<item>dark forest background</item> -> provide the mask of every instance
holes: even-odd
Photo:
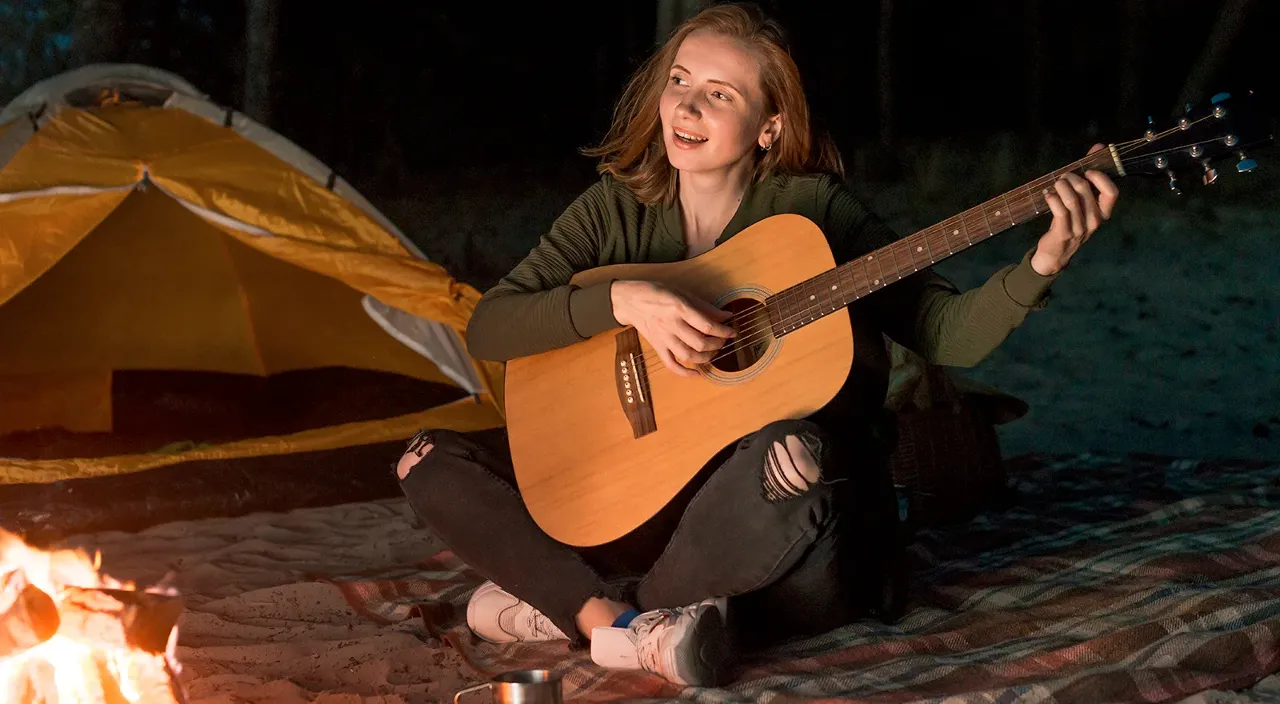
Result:
[[[518,262],[577,194],[596,178],[593,161],[578,153],[602,137],[625,81],[677,22],[707,3],[696,0],[563,1],[554,3],[402,2],[323,3],[298,0],[0,0],[0,104],[43,77],[99,60],[144,63],[177,73],[221,104],[246,112],[317,156],[354,185],[452,275],[484,290]],[[1186,101],[1204,104],[1214,93],[1257,90],[1274,123],[1280,0],[991,0],[947,3],[930,0],[763,0],[759,3],[787,26],[818,124],[831,132],[845,157],[852,189],[900,234],[908,234],[1079,158],[1093,142],[1118,142],[1142,136],[1150,115],[1158,127],[1170,126]],[[1262,167],[1239,176],[1227,161],[1214,189],[1195,188],[1199,174],[1183,174],[1184,195],[1174,197],[1163,179],[1124,179],[1118,216],[1072,262],[1073,272],[1055,284],[1053,311],[1032,319],[981,365],[956,372],[1028,399],[1031,415],[1000,428],[1005,452],[1098,450],[1280,458],[1280,260],[1280,188],[1274,148],[1252,152]],[[1018,260],[1048,224],[1037,220],[934,267],[965,289],[983,284],[999,267]]]
[[[414,173],[492,162],[563,160],[602,135],[621,87],[673,20],[703,3],[644,0],[539,3],[427,2],[318,3],[295,0],[0,0],[0,104],[40,78],[92,61],[138,62],[177,72],[220,103],[248,112],[309,150],[367,191],[397,190]],[[1033,135],[1064,131],[1131,135],[1145,125],[1145,116],[1165,119],[1186,100],[1207,98],[1213,92],[1275,83],[1280,4],[1269,0],[995,0],[943,3],[926,0],[871,0],[831,3],[820,0],[764,0],[761,4],[787,25],[817,118],[849,153],[869,144],[893,149],[899,140],[1009,131]],[[878,160],[871,168],[894,168],[892,160]]]

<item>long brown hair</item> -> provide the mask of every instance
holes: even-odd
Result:
[[[609,132],[599,146],[582,150],[585,155],[602,157],[597,171],[609,174],[629,187],[643,203],[673,202],[676,196],[676,171],[668,162],[658,109],[668,75],[682,41],[695,31],[706,31],[738,40],[746,44],[759,60],[767,113],[784,115],[783,129],[769,151],[760,151],[753,177],[757,182],[774,173],[802,174],[829,173],[843,176],[843,164],[833,141],[825,134],[815,135],[811,129],[809,110],[797,67],[789,52],[784,29],[755,5],[737,3],[712,5],[676,29],[660,50],[650,57],[629,81],[616,107]]]

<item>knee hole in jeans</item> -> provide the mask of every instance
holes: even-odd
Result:
[[[404,480],[418,463],[435,447],[430,435],[424,432],[419,432],[410,442],[408,448],[397,463],[396,472],[398,479]]]
[[[797,497],[801,495],[820,479],[821,472],[817,457],[820,453],[820,447],[817,439],[804,434],[798,435],[793,434],[771,444],[765,456],[763,483],[766,499],[775,502]]]

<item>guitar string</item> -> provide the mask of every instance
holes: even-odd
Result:
[[[738,336],[731,339],[729,348],[718,354],[704,364],[711,364],[736,354],[741,347],[757,342],[772,335],[773,323],[766,318],[762,323],[740,331]],[[1049,175],[1043,176],[1023,186],[1030,193],[1032,188],[1040,189],[1058,180],[1059,174],[1069,172],[1094,160],[1104,163],[1111,162],[1109,150],[1099,150]],[[960,222],[968,231],[969,222],[974,216],[968,213],[973,210],[984,209],[993,199],[942,222],[923,231],[926,239],[933,229],[945,230],[949,223]],[[1116,144],[1117,154],[1126,154],[1172,132],[1182,130],[1179,126],[1150,140],[1143,138]],[[818,318],[808,311],[790,315],[778,322],[780,326],[795,322],[811,322]],[[758,315],[759,307],[744,314],[736,314],[725,323],[740,321],[742,315]],[[670,368],[659,358],[661,365],[654,371]],[[859,297],[864,297],[876,291],[872,290]]]
[[[966,229],[970,226],[965,218],[974,218],[972,215],[961,214],[937,224],[922,231],[923,237],[927,243],[932,231],[936,229],[945,230],[949,227],[948,223],[962,223]],[[740,330],[738,338],[732,338],[739,344],[744,344],[746,340],[752,339],[750,336],[758,333],[763,334],[765,328],[770,328],[769,333],[772,333],[773,323],[766,320],[760,325]],[[1100,150],[1061,170],[1062,172],[1070,171],[1078,166],[1082,166],[1092,159],[1097,159],[1105,164],[1111,161],[1109,152],[1105,152]],[[1119,154],[1126,154],[1132,151],[1141,144],[1149,143],[1155,139],[1149,140],[1145,138],[1122,143],[1115,145]],[[1049,175],[1038,179],[1022,186],[1030,195],[1032,187],[1037,188],[1041,188],[1045,185],[1045,181],[1053,182],[1057,180],[1057,176]],[[810,313],[807,311],[790,315],[789,317],[780,321],[779,325],[784,325],[797,320],[801,320]],[[759,309],[755,309],[743,314],[736,314],[725,322],[729,323],[741,321],[741,315],[756,315]],[[1189,145],[1183,145],[1178,148],[1153,152],[1149,154],[1158,154],[1185,148]],[[993,198],[980,206],[985,210],[987,205],[993,203]],[[904,238],[897,241],[893,245],[905,241],[910,238]],[[1169,132],[1181,130],[1181,128],[1173,128]],[[869,295],[875,291],[869,291],[861,297]],[[1206,140],[1197,144],[1207,143],[1214,140]],[[1037,209],[1035,214],[1038,215],[1042,213]],[[976,210],[980,208],[976,207],[969,210]],[[748,337],[742,337],[744,332]],[[944,239],[949,239],[944,234]],[[816,319],[813,315],[809,317]],[[899,280],[906,277],[899,277]],[[1012,192],[1018,190],[1014,188]],[[829,272],[822,272],[825,274]]]
[[[731,346],[742,346],[757,341],[762,338],[772,334],[773,323],[766,317],[757,324],[754,320],[751,326],[738,330],[738,336],[730,340]],[[962,216],[973,220],[973,215],[958,215],[925,230],[924,233],[927,238],[931,230],[938,229],[945,230],[947,223],[958,222],[963,222],[965,227],[969,228],[968,220],[961,220]],[[742,313],[737,313],[722,324],[730,324],[741,321],[745,317],[752,317],[759,318],[761,309],[757,307]],[[1092,154],[1076,163],[1063,168],[1068,171],[1092,159],[1107,162],[1111,161],[1109,152],[1102,157],[1103,151]],[[816,318],[808,311],[792,314],[777,323],[783,325],[798,321],[804,322],[805,317],[811,318],[810,322]],[[712,363],[737,353],[733,348],[725,350],[722,354],[712,358],[708,363]],[[1029,188],[1047,179],[1051,182],[1058,177],[1046,176],[1028,184],[1023,188]],[[870,291],[861,297],[869,295],[875,291]]]
[[[711,364],[725,357],[734,355],[738,350],[732,347],[741,347],[772,334],[773,322],[765,317],[761,323],[738,331],[740,336],[732,339],[732,346],[703,364]],[[1110,163],[1110,153],[1100,150],[1091,155],[1086,156],[1075,163],[1059,170],[1062,174],[1079,167],[1088,164],[1090,160],[1096,160],[1102,163]],[[939,224],[924,230],[924,236],[926,240],[933,229],[947,229],[939,226],[954,222],[964,224],[965,229],[969,229],[969,222],[975,216],[966,212],[953,219],[944,220]],[[1059,175],[1050,175],[1036,179],[1022,187],[1030,193],[1031,188],[1042,188],[1048,183],[1056,182]],[[820,316],[809,315],[811,311],[804,311],[787,317],[780,321],[780,326],[804,320],[807,315],[810,322]],[[1127,154],[1140,143],[1148,143],[1152,141],[1144,139],[1130,142],[1122,142],[1115,147],[1117,151]],[[759,317],[759,307],[743,314],[735,314],[725,323],[735,323],[742,320],[742,316],[746,315]],[[980,207],[984,210],[993,201],[988,201]],[[659,369],[667,369],[666,363]],[[969,210],[978,210],[977,206]],[[864,297],[875,291],[869,291]]]
[[[1054,183],[1064,174],[1086,165],[1088,161],[1095,160],[1102,162],[1093,166],[1099,166],[1106,163],[1112,163],[1110,150],[1104,148],[1055,171],[1021,186],[1029,194],[1036,190],[1041,190]],[[731,339],[730,348],[723,351],[704,364],[711,364],[736,354],[740,347],[765,339],[772,335],[773,323],[767,319],[760,324],[740,331],[738,336]],[[1115,144],[1117,156],[1123,156],[1139,149],[1144,145],[1150,144],[1171,134],[1185,130],[1181,126],[1177,126],[1155,135],[1149,139],[1145,137]],[[968,229],[968,218],[972,218],[971,211],[980,210],[985,218],[985,207],[995,199],[989,200],[962,213],[934,225],[922,231],[923,237],[927,242],[932,230],[937,229],[944,231],[949,224],[959,223]],[[810,317],[809,323],[818,318],[807,311],[791,315],[778,322],[780,326],[795,322],[804,322],[806,317]],[[725,323],[741,321],[743,315],[756,315],[760,308],[755,308],[745,313],[735,314]],[[1213,119],[1211,114],[1189,123],[1187,129],[1207,119]],[[654,372],[669,368],[659,357],[660,366]],[[1179,149],[1186,148],[1186,144],[1182,146],[1154,153],[1163,153]],[[880,289],[875,289],[859,297],[864,297]],[[888,246],[907,240],[903,238]],[[645,352],[641,350],[641,359],[645,356]],[[1208,139],[1205,143],[1213,141]]]
[[[966,229],[970,229],[968,219],[974,219],[975,215],[960,214],[932,226],[921,231],[924,239],[928,240],[933,230],[945,230],[949,227],[948,223],[954,224],[958,223],[962,224]],[[1072,170],[1077,166],[1081,166],[1091,159],[1096,159],[1103,162],[1109,162],[1111,161],[1109,152],[1100,151],[1090,155],[1076,163],[1064,168],[1064,172]],[[1048,180],[1051,182],[1056,180],[1057,176],[1044,176],[1019,188],[1027,189],[1029,194],[1032,187],[1039,188],[1043,186],[1040,182]],[[745,339],[740,336],[744,333],[751,334],[762,332],[764,327],[772,327],[772,323],[766,322],[761,325],[753,328],[748,328],[744,330],[739,330],[739,338],[734,339]],[[780,324],[786,324],[803,318],[808,314],[803,312],[794,314],[780,322]],[[740,322],[742,315],[753,315],[757,312],[753,310],[747,313],[737,314],[724,322],[727,323]],[[896,241],[890,245],[905,242],[908,238],[903,238]],[[1129,143],[1122,143],[1116,147],[1119,149],[1127,147]],[[983,204],[983,207],[992,202],[992,199]],[[976,210],[979,208],[976,207],[969,210]],[[950,239],[943,235],[944,239]],[[827,274],[830,270],[827,271],[822,274]],[[1147,141],[1145,140],[1134,140],[1137,141]],[[870,291],[867,295],[875,291]],[[1041,211],[1037,211],[1037,215]]]

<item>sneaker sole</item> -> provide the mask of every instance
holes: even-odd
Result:
[[[700,644],[696,650],[691,648],[682,653],[676,664],[678,675],[691,686],[708,687],[720,686],[728,681],[731,652],[729,633],[724,619],[717,608],[710,608],[701,612],[693,626],[690,636],[692,642]]]

